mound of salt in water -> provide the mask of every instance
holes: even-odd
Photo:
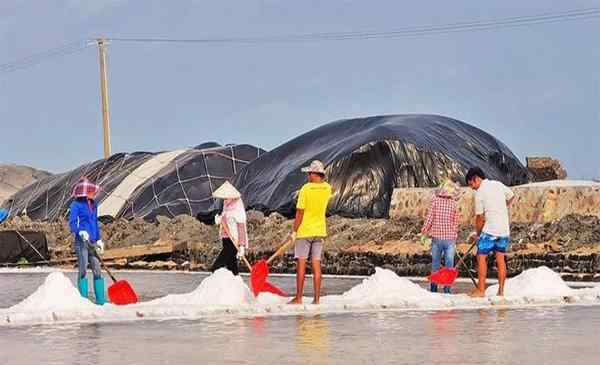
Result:
[[[274,305],[283,304],[287,303],[290,299],[291,298],[284,297],[268,292],[261,292],[256,298],[256,303],[262,305]]]
[[[504,293],[506,297],[541,297],[564,296],[573,294],[573,289],[569,288],[567,284],[562,279],[559,274],[545,266],[541,266],[536,268],[526,270],[517,276],[513,278],[508,279],[505,284],[505,291]],[[498,285],[494,285],[489,287],[486,291],[486,296],[496,296],[498,289]]]
[[[429,304],[439,304],[445,301],[443,297],[432,293],[422,288],[418,285],[405,278],[400,277],[390,270],[384,269],[377,267],[375,274],[363,280],[363,282],[342,294],[342,300],[355,304],[372,304],[376,305],[387,304],[411,303],[428,305]]]
[[[67,277],[61,272],[53,272],[48,275],[44,283],[32,294],[21,302],[7,309],[12,312],[32,312],[70,310],[76,310],[94,308],[95,306],[92,302],[82,297],[78,291]]]
[[[235,276],[228,269],[222,268],[203,280],[197,289],[187,294],[171,295],[148,302],[149,305],[183,305],[206,306],[223,306],[232,307],[250,304],[254,300],[252,294],[240,276]]]

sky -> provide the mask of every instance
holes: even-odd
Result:
[[[600,30],[600,18],[510,28],[402,38],[267,44],[166,44],[110,43],[108,51],[112,152],[157,151],[193,146],[209,141],[224,143],[249,143],[269,150],[324,123],[344,118],[388,114],[421,113],[446,115],[479,127],[503,141],[524,162],[526,156],[548,155],[562,160],[572,178],[600,178],[600,48],[597,41]],[[379,1],[295,1],[273,0],[255,1],[69,0],[35,1],[1,0],[0,5],[0,65],[71,42],[98,37],[157,37],[166,38],[253,37],[329,32],[387,31],[407,27],[445,24],[600,7],[600,0],[553,2],[539,0],[490,2],[455,0],[451,2]],[[0,73],[0,130],[3,148],[0,162],[24,164],[58,173],[103,156],[97,48],[91,46],[81,52],[47,59],[37,65],[12,72]]]

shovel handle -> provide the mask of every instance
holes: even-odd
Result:
[[[466,264],[464,260],[464,256],[468,255],[470,253],[477,243],[477,240],[472,240],[474,241],[462,257],[457,251],[457,255],[459,262],[459,264],[462,264],[464,268],[465,268],[473,284],[476,288],[478,287],[476,281],[471,272],[471,270]]]
[[[106,266],[95,248],[91,243],[89,240],[84,240],[84,242],[87,246],[87,247],[99,261],[101,265],[101,266],[107,273],[112,280],[114,282],[118,281],[117,280]]]
[[[294,241],[291,238],[291,233],[286,239],[285,243],[281,245],[281,247],[267,260],[267,264],[270,264],[274,259],[283,254]]]

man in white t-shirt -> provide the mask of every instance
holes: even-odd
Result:
[[[475,167],[468,170],[466,177],[466,182],[475,192],[475,216],[476,235],[478,250],[477,254],[478,268],[478,287],[469,295],[473,297],[483,297],[485,293],[485,284],[487,276],[487,258],[490,253],[495,253],[499,285],[498,295],[503,297],[506,274],[506,268],[505,255],[510,239],[509,208],[514,198],[514,193],[501,182],[487,179],[480,168]]]

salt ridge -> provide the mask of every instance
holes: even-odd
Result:
[[[572,295],[576,289],[571,289],[562,279],[559,274],[544,266],[527,270],[515,277],[508,280],[505,285],[504,295],[507,297],[545,297],[568,296]],[[498,284],[489,287],[486,291],[486,296],[493,296],[497,294],[498,290]]]
[[[558,275],[544,266],[526,271],[506,283],[506,298],[493,297],[497,289],[492,286],[488,290],[489,297],[473,299],[463,294],[455,295],[434,294],[389,270],[376,268],[377,272],[343,294],[322,297],[320,305],[310,305],[311,298],[304,298],[303,305],[287,305],[288,298],[283,298],[267,293],[262,293],[255,299],[241,278],[224,269],[217,270],[214,274],[203,280],[196,290],[186,294],[172,295],[146,302],[121,307],[112,305],[97,306],[79,296],[77,290],[62,272],[51,273],[43,284],[33,294],[17,305],[0,310],[0,325],[25,325],[45,323],[123,321],[146,319],[191,319],[222,315],[229,316],[283,315],[313,313],[333,313],[359,311],[402,310],[425,310],[486,308],[497,306],[510,307],[540,305],[565,305],[570,303],[591,304],[600,304],[600,286],[589,289],[570,289]]]
[[[550,180],[552,181],[538,182],[530,183],[516,186],[517,188],[526,187],[542,187],[546,188],[557,187],[600,187],[600,183],[595,181],[585,180]]]

